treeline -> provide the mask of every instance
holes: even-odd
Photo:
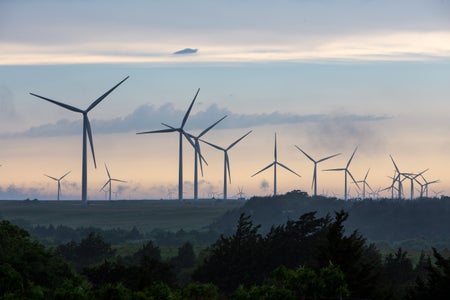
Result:
[[[160,229],[155,229],[147,233],[139,231],[135,226],[129,230],[121,228],[105,229],[94,227],[82,227],[74,228],[62,225],[55,226],[51,224],[49,225],[32,225],[28,222],[23,220],[11,220],[12,223],[26,230],[30,235],[47,245],[58,245],[72,241],[79,242],[85,237],[91,233],[95,233],[102,236],[105,241],[111,244],[115,245],[140,242],[144,240],[151,240],[160,246],[179,246],[188,241],[194,245],[206,246],[212,244],[221,235],[216,231],[211,229],[202,231],[196,230],[186,231],[181,229],[174,232]]]
[[[210,226],[212,230],[229,234],[233,232],[233,228],[242,213],[251,214],[255,223],[261,224],[261,231],[267,233],[273,225],[279,225],[302,214],[312,211],[316,211],[318,216],[323,216],[343,209],[349,213],[349,218],[346,224],[347,231],[351,232],[356,229],[371,241],[375,241],[388,248],[398,247],[399,246],[411,249],[428,249],[432,247],[443,250],[450,247],[450,217],[450,197],[432,198],[425,198],[412,200],[382,199],[373,200],[369,199],[364,200],[356,199],[345,201],[334,198],[322,197],[311,197],[300,191],[293,191],[276,197],[254,197],[248,201],[240,208],[228,212]]]
[[[191,244],[186,243],[179,247],[177,255],[165,261],[161,259],[160,249],[152,242],[145,242],[137,252],[127,256],[118,256],[100,234],[92,232],[78,242],[73,241],[54,248],[47,248],[30,237],[26,231],[6,221],[0,222],[0,299],[238,299],[404,299],[447,299],[450,292],[450,260],[434,250],[432,258],[423,254],[415,265],[402,249],[383,258],[376,247],[357,231],[347,233],[344,224],[350,216],[345,212],[340,210],[333,215],[318,216],[314,213],[307,213],[263,232],[260,226],[255,224],[249,215],[241,214],[232,233],[222,236],[197,258]]]

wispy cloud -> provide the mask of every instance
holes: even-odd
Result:
[[[137,1],[133,7],[119,1],[97,1],[89,3],[74,1],[54,6],[54,1],[43,0],[38,3],[14,1],[0,8],[0,44],[2,48],[0,55],[0,65],[127,63],[172,63],[300,61],[343,60],[423,60],[450,57],[450,37],[448,12],[450,7],[449,1],[391,1],[385,0],[375,1],[357,0],[332,2],[328,1],[283,1],[277,4],[270,1],[247,1],[233,4],[202,1],[186,4],[181,1],[169,1],[159,2]],[[193,45],[203,50],[195,55],[173,55],[174,49],[180,49],[185,45]],[[173,10],[174,4],[183,8],[178,11]],[[108,14],[104,14],[105,5],[110,10]],[[27,30],[33,25],[34,31]]]
[[[204,110],[190,116],[186,125],[187,130],[202,130],[209,126],[225,115],[228,117],[217,126],[217,129],[250,128],[267,125],[309,123],[327,124],[331,123],[377,121],[382,121],[391,117],[383,115],[367,115],[345,114],[336,115],[332,114],[311,114],[305,115],[277,112],[258,114],[241,114],[232,112],[227,109],[218,107],[217,105],[211,105]],[[174,127],[178,126],[185,112],[175,108],[173,104],[166,104],[159,107],[151,105],[142,105],[129,115],[122,118],[116,118],[108,120],[97,120],[95,119],[91,121],[93,131],[98,134],[105,134],[134,132],[160,129],[162,127],[159,123],[164,122]],[[73,121],[64,119],[55,122],[32,127],[25,131],[12,133],[3,134],[2,137],[41,137],[75,135],[79,134],[82,123],[80,120]]]

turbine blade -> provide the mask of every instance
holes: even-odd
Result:
[[[337,153],[337,154],[332,155],[321,159],[316,162],[319,163],[326,160],[330,159],[337,156],[341,155],[341,153]]]
[[[225,150],[225,158],[228,175],[230,185],[231,183],[231,175],[230,166],[228,153]]]
[[[111,181],[122,182],[122,183],[126,183],[128,182],[123,180],[117,179],[112,178]]]
[[[277,160],[277,143],[276,134],[275,132],[275,136],[274,149],[274,159],[276,163]]]
[[[30,95],[37,97],[50,102],[67,109],[76,112],[83,113],[83,110],[80,109],[70,105],[53,100],[50,99],[33,93],[30,93]]]
[[[93,160],[95,168],[96,168],[96,162],[94,148],[92,134],[90,123],[88,118],[87,114],[83,114],[84,118],[85,130],[86,130],[88,135],[89,141],[90,146],[93,158]]]
[[[184,128],[184,126],[189,116],[191,110],[195,101],[200,90],[201,89],[198,89],[193,100],[192,101],[183,119],[181,126],[181,128]]]
[[[128,76],[125,78],[109,90],[92,103],[86,110],[86,112],[88,112],[94,108],[97,105],[106,97],[115,89],[120,85],[126,80],[130,77]]]
[[[300,151],[308,158],[313,162],[316,163],[314,159],[305,152],[300,148],[296,145],[294,146]]]
[[[299,177],[301,177],[299,174],[294,171],[283,164],[279,162],[277,162],[277,164],[289,171],[298,176]]]
[[[348,168],[356,152],[358,147],[356,147],[348,162],[346,166],[346,168]]]
[[[364,180],[365,182],[367,178],[370,170],[370,168],[369,168],[364,178]]]
[[[165,123],[161,123],[162,125],[171,129],[175,131],[177,131],[177,128],[176,128]]]
[[[347,170],[344,168],[335,168],[333,169],[325,169],[321,171],[343,171]]]
[[[223,151],[227,150],[221,147],[206,141],[202,139],[200,139],[201,141],[211,146],[212,147],[222,151]]]
[[[251,130],[248,132],[240,138],[231,144],[231,146],[230,144],[226,150],[228,150],[235,146],[235,145],[243,139],[253,131]]]
[[[183,136],[187,139],[190,144],[194,149],[195,151],[196,149],[196,147],[193,141],[192,140],[191,136],[188,134],[183,130],[182,132]]]
[[[358,188],[359,190],[360,188],[357,181],[356,181],[351,173],[347,168],[346,171],[348,174],[349,174],[353,181],[356,185]]]
[[[70,171],[68,172],[58,179],[61,180],[70,173],[72,172]]]
[[[45,176],[52,179],[56,181],[58,181],[58,179],[54,177],[44,174],[44,176]]]
[[[135,133],[139,135],[140,134],[144,134],[159,133],[163,133],[174,132],[178,130],[170,129],[163,129],[161,130],[157,130],[151,131],[141,132]]]
[[[198,136],[198,138],[202,137],[205,134],[219,123],[228,116],[225,116],[223,117],[207,128],[201,132]]]
[[[99,191],[101,191],[108,185],[111,180],[109,179]]]
[[[315,181],[315,177],[313,176],[311,188],[315,187],[314,186]]]
[[[399,169],[396,164],[392,156],[390,154],[390,157],[393,163],[397,173],[400,173]]]
[[[251,176],[252,177],[253,177],[258,174],[266,170],[271,167],[276,163],[274,162],[270,164],[262,169]]]
[[[111,177],[108,169],[106,163],[105,164],[105,168],[109,179],[111,179]]]

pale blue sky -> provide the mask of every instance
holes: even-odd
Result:
[[[0,1],[0,138],[6,149],[0,159],[3,166],[0,185],[4,190],[14,185],[17,196],[51,197],[53,187],[41,173],[65,173],[67,168],[74,169],[67,183],[72,198],[78,195],[81,135],[75,135],[80,117],[30,96],[31,92],[83,108],[127,75],[131,77],[91,113],[98,161],[116,162],[118,172],[131,182],[122,197],[164,197],[168,188],[176,184],[176,150],[167,159],[167,175],[157,179],[144,173],[143,167],[149,171],[164,159],[158,157],[176,142],[175,136],[157,136],[135,137],[134,132],[160,128],[160,121],[177,125],[179,121],[166,118],[183,114],[198,87],[202,89],[187,126],[193,129],[207,126],[225,113],[231,115],[210,138],[225,145],[246,131],[250,121],[254,134],[234,154],[237,181],[230,188],[237,190],[237,185],[244,185],[249,194],[267,193],[259,188],[264,177],[250,180],[249,175],[269,162],[274,130],[280,133],[280,152],[287,155],[286,164],[297,164],[297,171],[304,176],[299,183],[286,174],[284,192],[298,187],[310,192],[310,166],[293,148],[294,143],[324,155],[336,152],[350,153],[356,144],[360,145],[360,160],[355,162],[355,172],[364,174],[367,167],[373,167],[374,185],[384,186],[392,168],[387,155],[392,154],[412,171],[430,167],[430,179],[442,179],[441,189],[450,190],[450,179],[443,167],[450,163],[447,157],[450,129],[448,122],[450,87],[450,1],[444,1],[188,1],[69,1],[5,1]],[[211,152],[212,167],[202,191],[221,190],[221,159]],[[96,187],[103,181],[104,169],[90,170],[90,192],[93,198],[103,197]],[[340,193],[340,178],[324,175],[327,191]],[[46,152],[69,146],[75,150],[66,156],[54,157]],[[187,47],[200,49],[197,54],[181,56],[171,53]],[[30,168],[26,175],[18,175],[28,164]],[[192,181],[191,174],[186,169],[185,180]],[[193,164],[187,151],[185,164]],[[261,145],[269,145],[266,154]],[[271,173],[266,177],[271,185]]]

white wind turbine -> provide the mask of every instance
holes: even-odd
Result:
[[[401,176],[404,173],[401,173],[394,160],[392,156],[390,154],[390,157],[394,165],[397,175],[395,178],[395,181],[398,181],[398,189],[397,187],[398,195],[398,199],[401,199],[403,191]]]
[[[227,200],[227,174],[228,172],[228,177],[230,184],[231,182],[231,177],[230,164],[229,160],[228,151],[232,148],[243,139],[253,131],[250,131],[232,143],[226,148],[221,147],[206,141],[204,140],[200,140],[203,142],[209,145],[214,148],[215,148],[224,152],[224,176],[223,195],[223,199]]]
[[[62,179],[70,173],[72,172],[70,171],[68,172],[62,176],[58,178],[54,177],[44,174],[44,176],[45,176],[56,181],[57,181],[57,198],[58,202],[60,199],[61,189],[61,185],[60,183]]]
[[[298,176],[298,177],[302,177],[301,176],[283,164],[277,161],[277,145],[276,132],[275,134],[274,153],[274,161],[270,164],[254,174],[250,177],[253,177],[258,174],[264,171],[273,166],[274,168],[274,192],[273,196],[275,197],[277,194],[277,165],[284,168],[285,169]]]
[[[410,200],[413,200],[414,196],[414,180],[420,184],[417,179],[417,177],[421,176],[424,173],[429,169],[427,169],[417,174],[411,173],[403,173],[403,176],[408,179],[410,180],[410,189],[411,187],[410,194]]]
[[[362,191],[362,197],[363,201],[365,199],[366,191],[366,186],[367,186],[373,194],[374,191],[369,184],[368,185],[367,179],[370,169],[371,168],[369,168],[363,180],[356,181],[358,182],[356,183],[361,183],[363,184]]]
[[[300,148],[296,145],[294,146],[300,151],[310,160],[314,163],[313,178],[312,182],[312,186],[314,191],[314,196],[317,196],[317,164],[324,161],[332,158],[336,156],[340,155],[340,153],[329,156],[318,160],[317,161],[313,159],[313,158]]]
[[[164,123],[161,124],[170,128],[165,129],[150,131],[136,133],[139,134],[164,133],[173,132],[179,132],[179,166],[178,187],[178,198],[180,201],[183,200],[183,154],[182,156],[183,150],[183,145],[182,141],[184,136],[192,143],[191,139],[187,133],[184,129],[184,127],[189,116],[191,110],[196,99],[200,89],[198,89],[183,119],[180,127],[176,128],[168,125]]]
[[[428,198],[429,185],[436,183],[438,183],[440,180],[427,181],[425,177],[422,174],[421,177],[425,183],[424,182],[423,187],[421,192],[421,196],[423,196],[423,191],[425,191],[426,198]]]
[[[71,111],[83,114],[83,135],[82,158],[82,200],[85,204],[87,201],[87,138],[89,138],[89,142],[91,149],[94,165],[96,169],[96,163],[93,142],[91,127],[88,116],[88,113],[102,101],[106,97],[115,89],[126,80],[130,77],[128,76],[93,102],[91,104],[87,109],[83,110],[76,107],[40,96],[33,93],[29,93],[33,96],[37,97],[55,104]]]
[[[201,137],[214,127],[220,122],[228,116],[224,116],[216,122],[201,132],[199,135],[195,136],[193,135],[188,133],[189,137],[193,140],[194,140],[194,150],[195,148],[194,155],[194,200],[198,200],[198,162],[200,162],[200,166],[202,177],[203,175],[203,169],[202,160],[206,162],[201,154],[201,150],[199,141]]]
[[[104,188],[108,185],[109,185],[108,187],[109,197],[109,201],[111,201],[112,187],[112,181],[120,182],[124,183],[128,183],[127,182],[119,179],[113,178],[111,178],[110,173],[107,167],[106,162],[105,164],[105,168],[107,173],[108,179],[106,183],[104,185],[100,190],[100,191],[104,190]]]
[[[344,171],[345,176],[344,177],[344,199],[347,200],[348,191],[347,188],[347,175],[349,175],[358,188],[359,190],[359,186],[358,184],[354,178],[349,170],[349,167],[352,160],[356,152],[358,147],[356,147],[353,153],[347,163],[345,167],[346,168],[342,168],[326,169],[322,171]]]

